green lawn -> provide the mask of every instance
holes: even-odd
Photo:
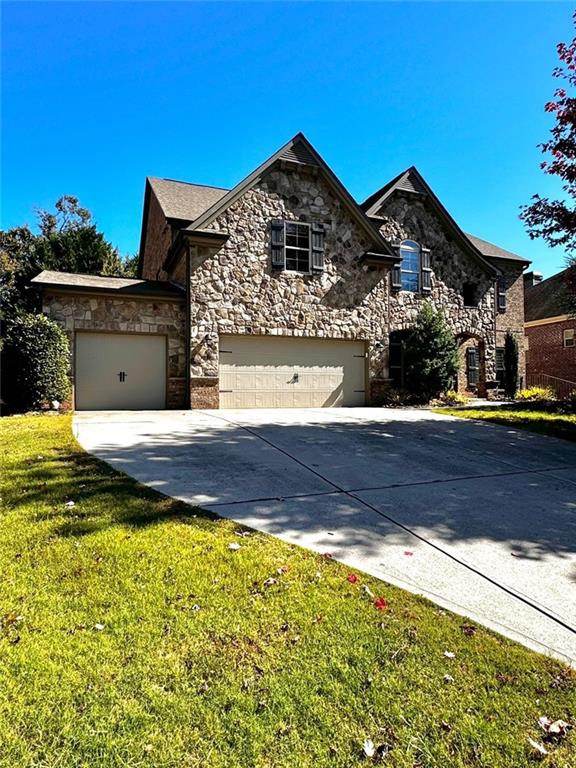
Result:
[[[428,602],[360,574],[355,584],[344,566],[157,495],[82,452],[72,436],[69,417],[29,416],[0,419],[2,502],[0,517],[0,765],[12,768],[135,767],[349,768],[373,763],[361,753],[365,738],[390,748],[384,764],[404,768],[516,768],[533,765],[536,758],[527,738],[542,740],[538,716],[576,720],[576,675],[561,665],[443,611]],[[575,733],[558,743],[546,743],[550,754],[541,764],[550,768],[576,766]],[[380,611],[362,585],[389,603]]]
[[[463,418],[483,420],[502,425],[531,431],[550,436],[576,441],[576,415],[570,414],[556,413],[540,409],[536,406],[524,406],[503,406],[492,408],[438,408],[436,412]]]

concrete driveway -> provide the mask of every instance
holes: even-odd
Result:
[[[418,410],[344,409],[79,413],[75,418],[75,432],[83,448],[159,491],[318,552],[330,552],[336,559],[430,599],[538,650],[576,664],[576,444],[497,426],[455,419]]]

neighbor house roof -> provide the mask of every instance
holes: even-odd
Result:
[[[532,286],[525,287],[525,321],[530,322],[565,315],[570,312],[569,291],[568,283],[566,279],[568,270],[564,270]]]
[[[30,281],[36,286],[43,289],[54,289],[78,292],[90,292],[120,294],[126,296],[152,296],[172,298],[180,298],[185,296],[184,289],[167,281],[156,281],[128,278],[110,277],[45,270]]]
[[[229,190],[222,188],[190,183],[168,179],[152,177],[148,177],[147,181],[155,194],[166,218],[178,219],[192,222],[211,206],[226,194]]]
[[[467,237],[484,256],[489,258],[504,259],[520,262],[529,265],[530,261],[514,253],[504,249],[483,239],[477,237],[468,233],[465,233]]]

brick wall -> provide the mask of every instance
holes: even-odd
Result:
[[[576,329],[576,317],[568,320],[526,327],[525,332],[528,344],[526,352],[526,374],[544,374],[576,382],[576,347],[563,347],[563,330],[568,329]]]
[[[150,190],[147,226],[142,264],[142,275],[143,279],[158,280],[167,279],[166,273],[162,270],[162,266],[172,242],[171,228],[166,219],[154,192]]]
[[[518,343],[519,349],[519,379],[522,383],[526,375],[524,349],[524,286],[523,265],[511,261],[507,263],[500,259],[497,265],[505,275],[507,283],[507,308],[505,312],[496,314],[496,347],[504,348],[505,336],[508,331],[514,335]]]

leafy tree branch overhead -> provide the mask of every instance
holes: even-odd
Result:
[[[521,217],[527,228],[529,236],[533,239],[542,238],[552,247],[563,246],[568,253],[576,249],[576,98],[569,92],[576,87],[576,37],[569,43],[558,43],[557,50],[560,63],[553,71],[553,76],[564,83],[554,91],[554,98],[545,105],[545,111],[553,115],[556,121],[550,132],[550,138],[538,146],[547,157],[541,164],[542,170],[548,175],[556,176],[561,180],[565,198],[554,200],[537,195],[533,195],[531,204],[521,207]],[[576,12],[572,18],[576,27]]]
[[[33,308],[33,303],[27,288],[30,280],[43,269],[115,276],[135,276],[137,256],[121,256],[118,251],[97,228],[90,211],[80,206],[78,198],[65,194],[55,202],[54,211],[38,210],[36,231],[32,230],[27,224],[0,232],[0,312],[5,321],[19,313]]]

